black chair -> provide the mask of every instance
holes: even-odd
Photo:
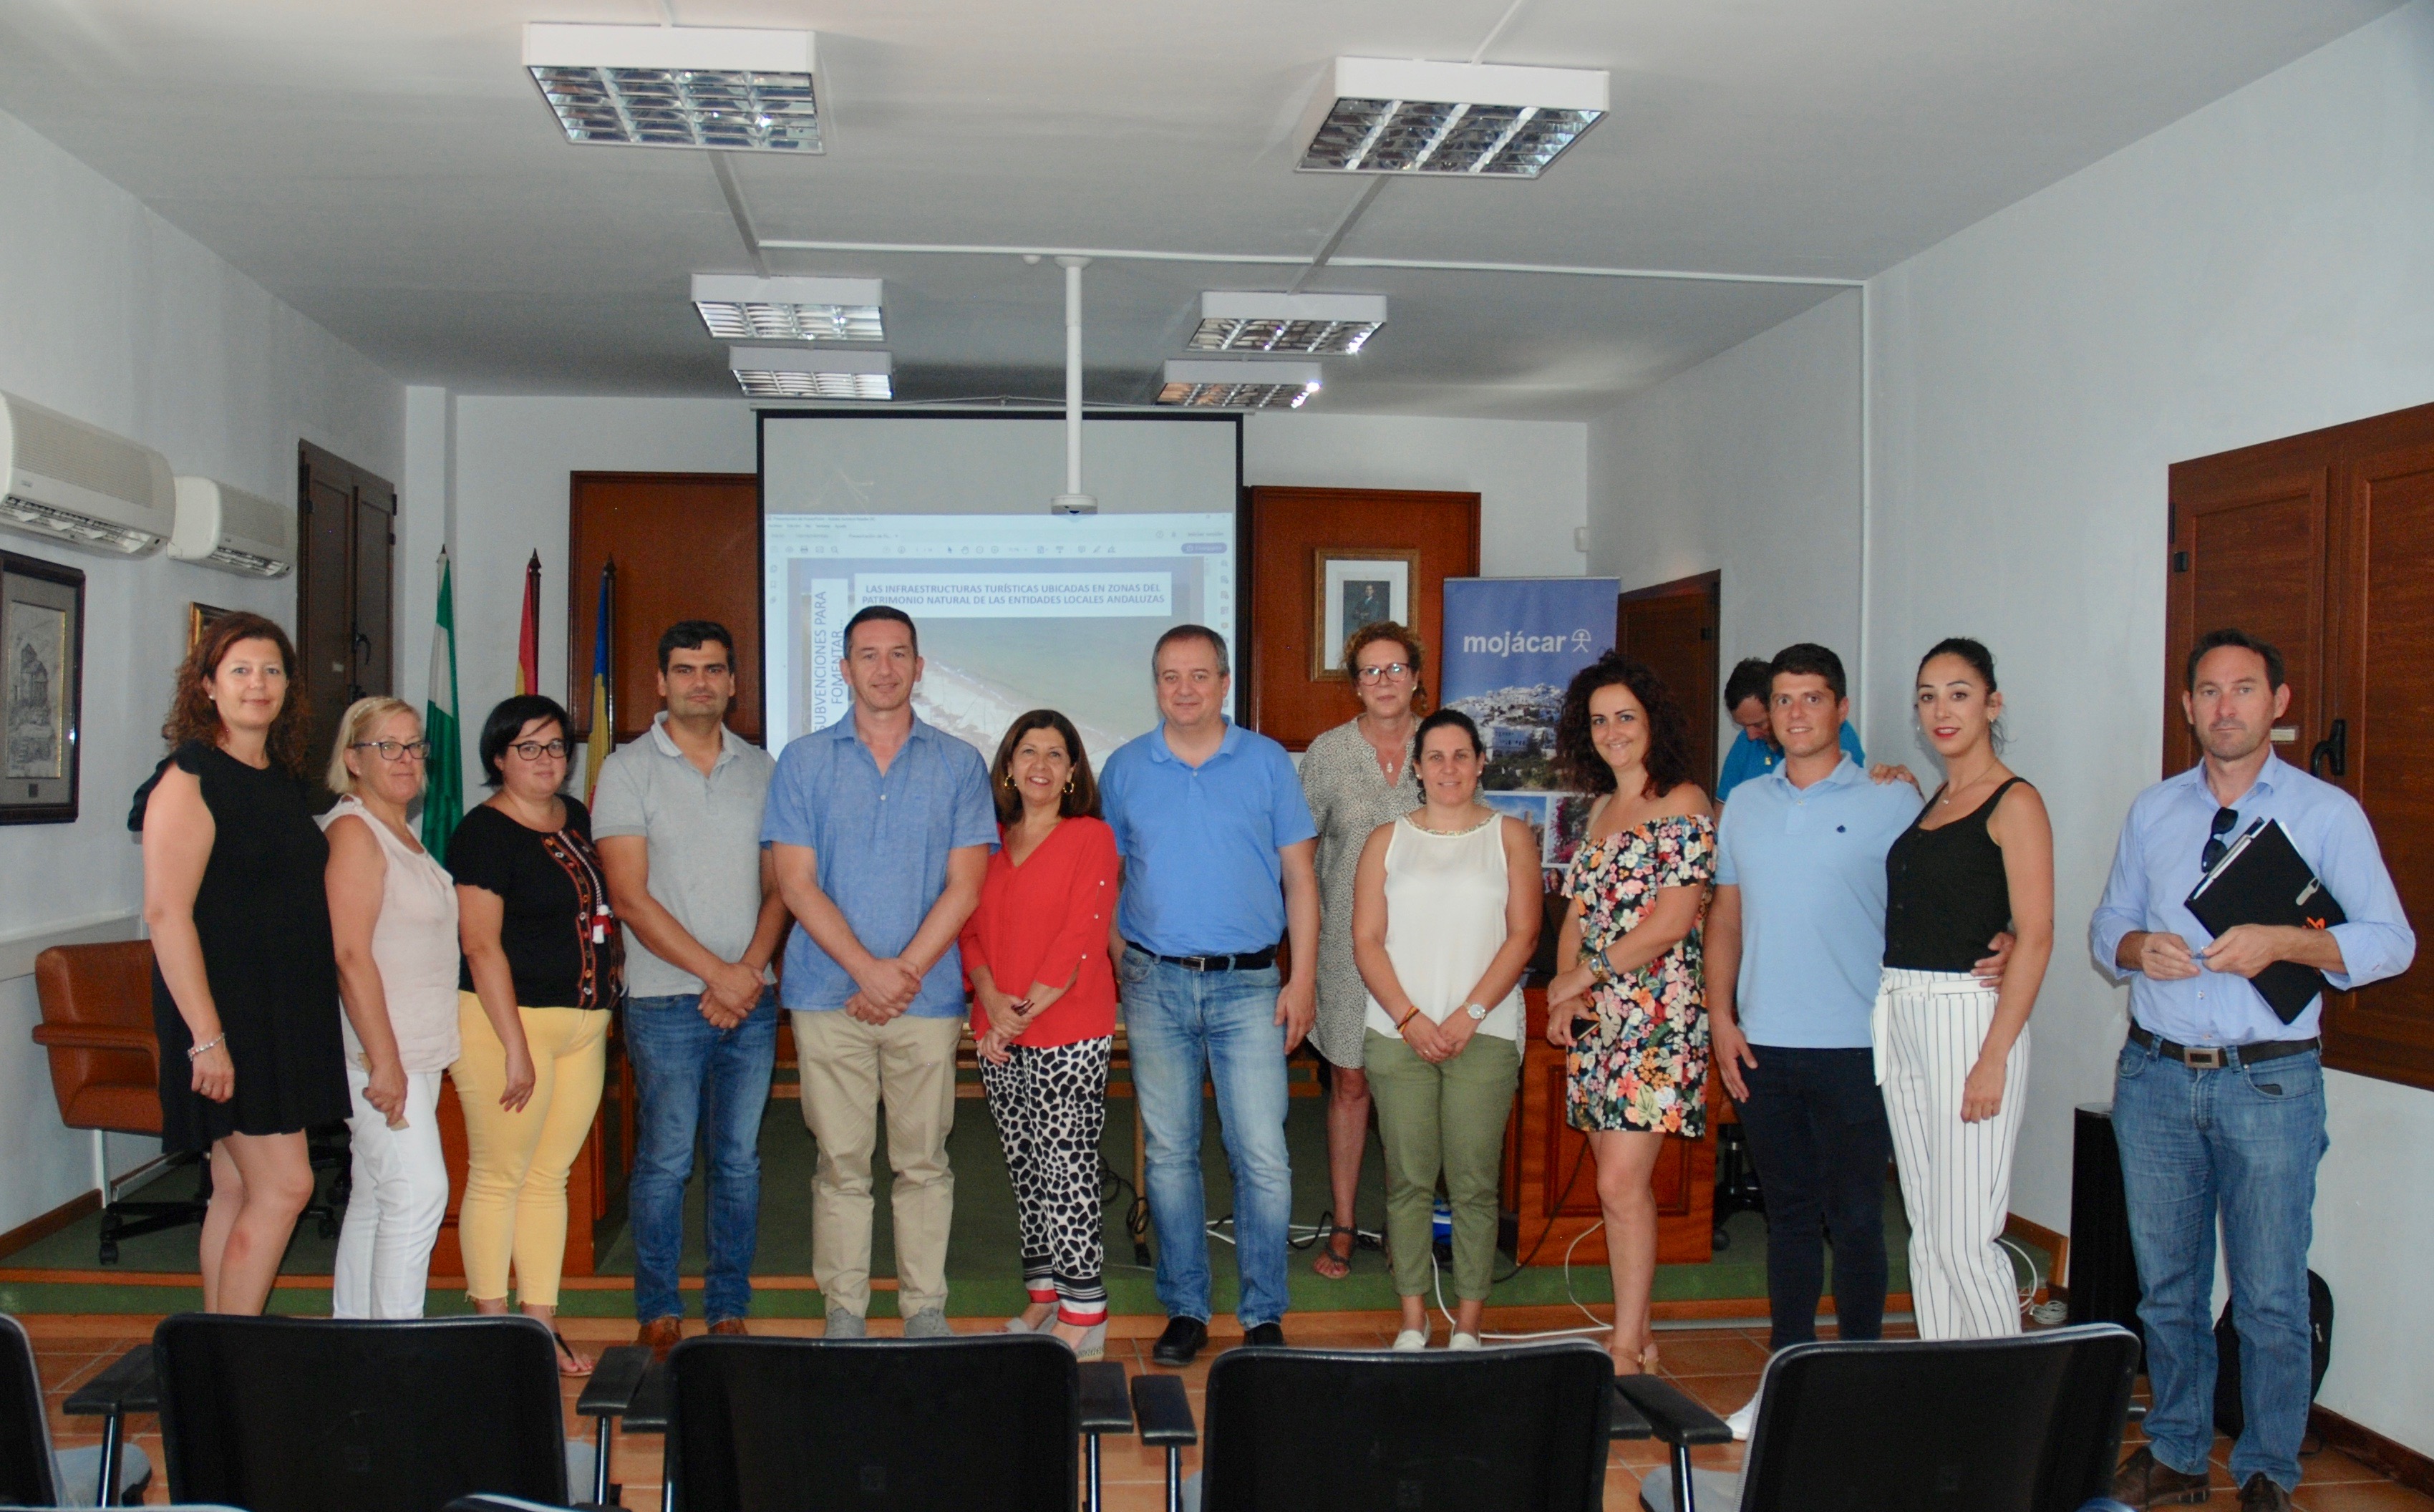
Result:
[[[1636,1414],[1615,1403],[1611,1358],[1592,1342],[1575,1341],[1460,1353],[1396,1354],[1388,1351],[1239,1349],[1218,1357],[1208,1376],[1204,1455],[1196,1503],[1207,1512],[1284,1512],[1351,1507],[1459,1509],[1463,1512],[1590,1512],[1601,1505],[1610,1439],[1648,1432]],[[1177,1478],[1182,1445],[1190,1441],[1190,1415],[1178,1377],[1137,1380],[1134,1405],[1144,1441],[1168,1450],[1168,1507],[1181,1507],[1191,1499]]]
[[[495,1493],[558,1504],[568,1502],[571,1474],[578,1484],[591,1478],[591,1448],[565,1440],[556,1344],[546,1325],[520,1316],[369,1321],[181,1314],[160,1324],[152,1346],[170,1493],[179,1501],[226,1502],[258,1512],[314,1512],[335,1506],[353,1512],[424,1512],[468,1494]]]
[[[1097,1435],[1130,1430],[1120,1365],[1079,1365],[1069,1349],[1050,1336],[992,1334],[923,1341],[700,1336],[679,1343],[667,1361],[665,1484],[685,1512],[799,1512],[842,1505],[883,1505],[897,1512],[989,1507],[995,1512],[1070,1512],[1075,1501],[1077,1453],[1089,1435],[1088,1504],[1099,1504]]]
[[[136,1503],[150,1481],[150,1467],[142,1452],[129,1447],[122,1457],[100,1447],[57,1452],[51,1440],[43,1393],[30,1339],[14,1317],[0,1314],[0,1506],[46,1507],[88,1507]]]
[[[1656,1377],[1624,1376],[1617,1384],[1673,1450],[1672,1464],[1643,1479],[1640,1501],[1647,1512],[1879,1512],[1957,1508],[1979,1512],[2074,1512],[2109,1494],[2139,1351],[2136,1336],[2114,1325],[2096,1325],[1982,1341],[1828,1343],[1796,1346],[1773,1357],[1761,1381],[1758,1408],[1740,1473],[1690,1469],[1690,1448],[1731,1440],[1721,1419]]]

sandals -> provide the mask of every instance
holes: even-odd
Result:
[[[1358,1244],[1358,1234],[1355,1228],[1331,1224],[1319,1242],[1319,1252],[1312,1263],[1312,1271],[1322,1278],[1333,1280],[1346,1279],[1350,1273],[1352,1257]],[[1350,1241],[1340,1254],[1333,1248],[1333,1242],[1339,1235]]]
[[[551,1332],[557,1348],[559,1358],[558,1371],[563,1378],[587,1378],[594,1372],[595,1365],[579,1355],[562,1334],[553,1328]]]

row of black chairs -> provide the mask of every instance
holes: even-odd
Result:
[[[2103,1325],[1977,1343],[1810,1345],[1771,1361],[1741,1473],[1693,1469],[1692,1450],[1730,1441],[1722,1420],[1658,1377],[1614,1377],[1605,1351],[1582,1340],[1455,1354],[1242,1349],[1218,1357],[1208,1374],[1204,1422],[1195,1423],[1181,1378],[1084,1364],[1046,1336],[992,1334],[932,1341],[706,1337],[684,1341],[662,1366],[638,1347],[608,1350],[576,1408],[596,1422],[593,1443],[565,1439],[554,1343],[542,1324],[515,1316],[375,1323],[182,1314],[77,1391],[66,1411],[104,1418],[104,1445],[73,1467],[53,1454],[29,1345],[12,1319],[1,1333],[0,1506],[107,1505],[140,1488],[148,1468],[122,1440],[128,1416],[158,1413],[172,1500],[265,1512],[493,1512],[504,1507],[606,1507],[619,1499],[609,1457],[617,1431],[664,1434],[663,1505],[690,1512],[811,1512],[831,1507],[1062,1512],[1099,1505],[1102,1438],[1128,1435],[1165,1453],[1167,1507],[1226,1512],[1357,1506],[1474,1512],[1586,1512],[1601,1505],[1612,1439],[1656,1437],[1672,1460],[1642,1484],[1647,1512],[2082,1512],[2104,1494],[2116,1461],[2138,1354],[2134,1336]],[[1202,1473],[1186,1481],[1181,1452],[1205,1439]]]

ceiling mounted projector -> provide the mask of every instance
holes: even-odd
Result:
[[[1188,345],[1194,352],[1247,352],[1329,354],[1357,354],[1386,320],[1387,301],[1383,295],[1300,294],[1211,291],[1202,296],[1201,318]]]
[[[823,153],[813,32],[791,30],[532,23],[524,27],[523,62],[570,141],[578,144]]]
[[[892,398],[892,360],[889,352],[801,348],[733,347],[728,350],[729,369],[749,397],[884,401]]]
[[[834,341],[877,342],[884,339],[882,280],[811,277],[760,278],[747,275],[694,274],[691,285],[691,300],[713,338],[733,341]]]
[[[1163,385],[1155,401],[1157,404],[1222,408],[1298,408],[1322,387],[1322,368],[1315,362],[1188,360],[1171,360],[1164,365]]]
[[[1337,57],[1296,137],[1308,143],[1298,171],[1534,178],[1608,111],[1609,75],[1603,71]]]

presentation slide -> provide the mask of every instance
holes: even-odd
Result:
[[[1031,417],[809,415],[763,418],[765,735],[771,749],[847,714],[850,696],[839,670],[844,625],[864,607],[885,604],[916,620],[926,671],[914,697],[919,716],[993,757],[1005,729],[1025,710],[1054,707],[1074,722],[1094,765],[1157,719],[1148,660],[1157,636],[1177,623],[1203,623],[1235,639],[1238,434],[1236,425],[1154,419],[1085,422],[1085,485],[1099,501],[1098,515],[1052,515],[1047,502],[1064,484],[1063,424]]]

